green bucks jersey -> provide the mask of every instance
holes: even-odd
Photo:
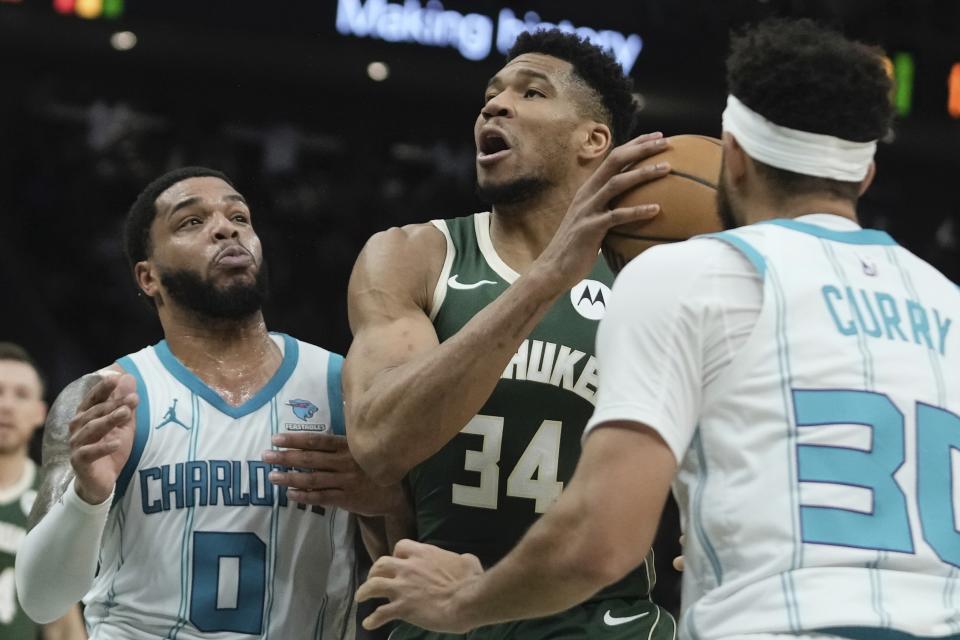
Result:
[[[414,498],[420,540],[451,550],[476,554],[487,567],[511,550],[533,522],[550,507],[572,476],[581,451],[581,434],[593,411],[598,380],[594,353],[596,332],[614,277],[600,256],[589,275],[558,300],[522,344],[505,369],[497,386],[478,414],[444,448],[410,472],[409,479]],[[447,256],[433,300],[432,320],[441,342],[454,335],[474,316],[503,293],[518,275],[497,256],[490,239],[490,213],[433,222],[447,236]],[[600,597],[646,597],[654,584],[653,563],[649,561],[622,581],[601,592]]]
[[[37,477],[36,466],[28,459],[24,472],[20,480],[13,486],[0,490],[0,639],[30,640],[37,636],[38,628],[20,608],[15,591],[14,578],[15,554],[26,534],[27,518],[36,495]]]

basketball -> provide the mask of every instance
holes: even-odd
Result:
[[[671,165],[670,173],[662,178],[636,186],[611,202],[610,208],[653,203],[660,205],[660,213],[652,219],[618,226],[609,230],[602,244],[602,252],[610,268],[617,273],[632,259],[650,247],[658,244],[681,241],[697,235],[721,231],[723,227],[716,206],[716,194],[721,164],[722,142],[715,138],[697,135],[680,135],[669,138],[669,149],[645,160],[642,164],[654,164],[665,161]]]

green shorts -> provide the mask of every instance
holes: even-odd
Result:
[[[500,624],[480,628],[463,635],[448,634],[426,631],[402,622],[389,636],[389,640],[572,640],[589,639],[612,640],[673,640],[676,635],[676,623],[670,613],[648,600],[607,599],[587,602],[563,613],[548,617]]]

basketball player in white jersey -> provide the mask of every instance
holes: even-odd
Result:
[[[124,241],[138,286],[154,302],[166,338],[70,385],[57,400],[47,422],[42,486],[32,518],[41,520],[28,534],[17,560],[16,575],[22,606],[40,623],[56,618],[82,597],[91,638],[209,638],[341,639],[354,637],[354,521],[344,509],[372,515],[388,513],[398,493],[373,486],[352,462],[345,443],[340,395],[340,356],[282,334],[268,334],[260,309],[266,293],[266,271],[248,205],[223,174],[204,168],[184,168],[161,176],[144,190],[128,215]],[[307,507],[299,494],[270,483],[269,450],[290,444],[307,435],[326,448],[327,506]]]
[[[390,598],[365,624],[373,626],[398,617],[428,628],[459,631],[509,619],[542,616],[568,607],[623,575],[645,556],[672,480],[686,531],[681,638],[699,639],[830,637],[869,639],[960,638],[960,477],[960,292],[943,275],[878,231],[859,228],[855,202],[872,180],[874,147],[890,123],[889,81],[876,52],[806,21],[765,23],[735,39],[727,67],[731,94],[725,114],[721,206],[735,231],[648,250],[620,274],[598,336],[600,391],[575,477],[556,504],[501,563],[484,573],[474,558],[407,541],[376,563],[359,595]],[[625,624],[624,618],[608,617],[608,625]]]

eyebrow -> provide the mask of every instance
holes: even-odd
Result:
[[[515,73],[519,76],[524,76],[528,78],[540,79],[546,82],[552,86],[555,86],[549,76],[542,72],[528,69],[520,69]],[[499,74],[491,77],[487,84],[487,88],[495,84],[501,83],[502,80]]]
[[[193,196],[180,201],[175,205],[173,207],[167,215],[171,216],[179,210],[195,205],[202,201],[202,198],[198,196]],[[222,199],[222,201],[233,201],[240,202],[247,206],[245,198],[239,194],[227,194]]]

